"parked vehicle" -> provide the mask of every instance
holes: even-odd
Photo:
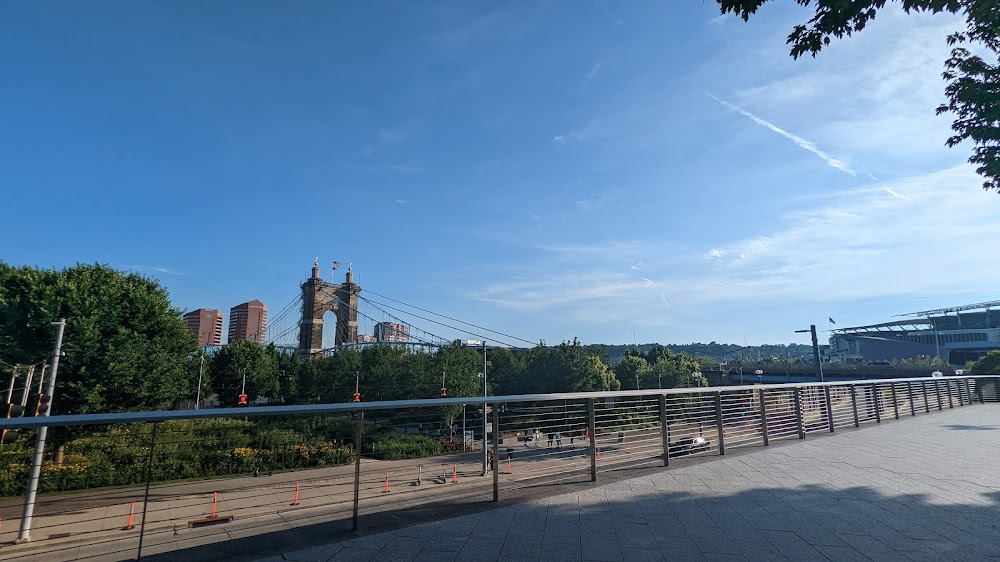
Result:
[[[710,446],[710,441],[706,438],[702,436],[695,436],[697,437],[684,438],[670,443],[668,449],[671,457],[682,456],[703,452],[708,450]]]

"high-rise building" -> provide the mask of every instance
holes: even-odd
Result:
[[[408,334],[409,330],[409,326],[402,324],[391,322],[382,322],[375,325],[374,335],[377,342],[408,342],[409,338]]]
[[[233,307],[230,311],[228,339],[230,343],[240,340],[247,340],[263,344],[266,340],[267,334],[267,307],[257,299]]]
[[[187,313],[182,317],[185,323],[198,339],[198,344],[200,347],[221,345],[221,341],[223,328],[223,314],[218,310],[202,308]]]

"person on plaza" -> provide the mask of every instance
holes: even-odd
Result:
[[[550,432],[548,433],[547,434],[547,438],[548,440],[547,447],[550,448],[552,447],[554,435]]]
[[[561,450],[562,442],[561,432],[556,432],[555,437],[556,437],[556,441],[557,449]]]

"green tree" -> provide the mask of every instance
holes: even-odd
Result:
[[[1000,94],[1000,12],[1000,3],[995,0],[901,0],[905,12],[963,13],[968,29],[951,34],[946,40],[953,46],[950,58],[946,61],[943,76],[947,83],[945,90],[948,101],[937,108],[937,113],[951,113],[956,117],[951,127],[956,134],[946,140],[949,148],[969,139],[974,145],[970,163],[977,165],[977,172],[985,178],[983,189],[1000,191]],[[796,25],[787,39],[793,59],[808,54],[815,56],[835,38],[841,38],[861,31],[886,4],[886,0],[795,0],[802,6],[816,5],[814,16],[805,24]],[[768,0],[717,0],[723,14],[734,13],[747,20]],[[989,54],[990,61],[972,53],[965,45],[979,48]]]
[[[211,366],[211,375],[213,387],[218,396],[220,404],[224,407],[236,406],[242,390],[248,396],[251,403],[258,397],[265,397],[272,401],[278,400],[281,390],[278,373],[278,362],[276,356],[258,343],[244,340],[239,340],[224,345],[213,359]]]
[[[969,374],[974,374],[978,375],[987,374],[996,374],[1000,373],[1000,350],[994,350],[985,355],[971,365],[969,369]]]
[[[651,388],[648,385],[648,378],[651,372],[651,367],[645,358],[640,355],[634,355],[628,354],[614,368],[615,375],[626,389],[637,389],[637,382],[643,385],[644,388]],[[655,384],[651,387],[656,388]]]
[[[48,356],[52,350],[54,334],[51,322],[64,317],[67,322],[53,410],[63,414],[74,414],[171,408],[180,400],[195,398],[198,372],[188,361],[197,350],[197,341],[181,319],[179,311],[170,305],[167,293],[156,281],[136,274],[118,272],[107,266],[81,264],[61,270],[44,270],[28,267],[13,267],[0,262],[0,358],[9,363],[33,364]]]

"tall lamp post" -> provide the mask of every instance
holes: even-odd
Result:
[[[481,346],[483,356],[482,371],[483,393],[484,400],[483,405],[483,427],[482,448],[483,452],[482,457],[482,470],[481,475],[485,476],[487,472],[488,454],[487,433],[488,427],[487,404],[485,399],[487,398],[487,349],[485,340],[467,340],[467,346]]]
[[[813,354],[816,367],[816,371],[819,382],[824,382],[824,377],[821,364],[816,329],[816,325],[810,325],[810,330],[795,330],[795,333],[811,333],[812,344],[813,348]]]

